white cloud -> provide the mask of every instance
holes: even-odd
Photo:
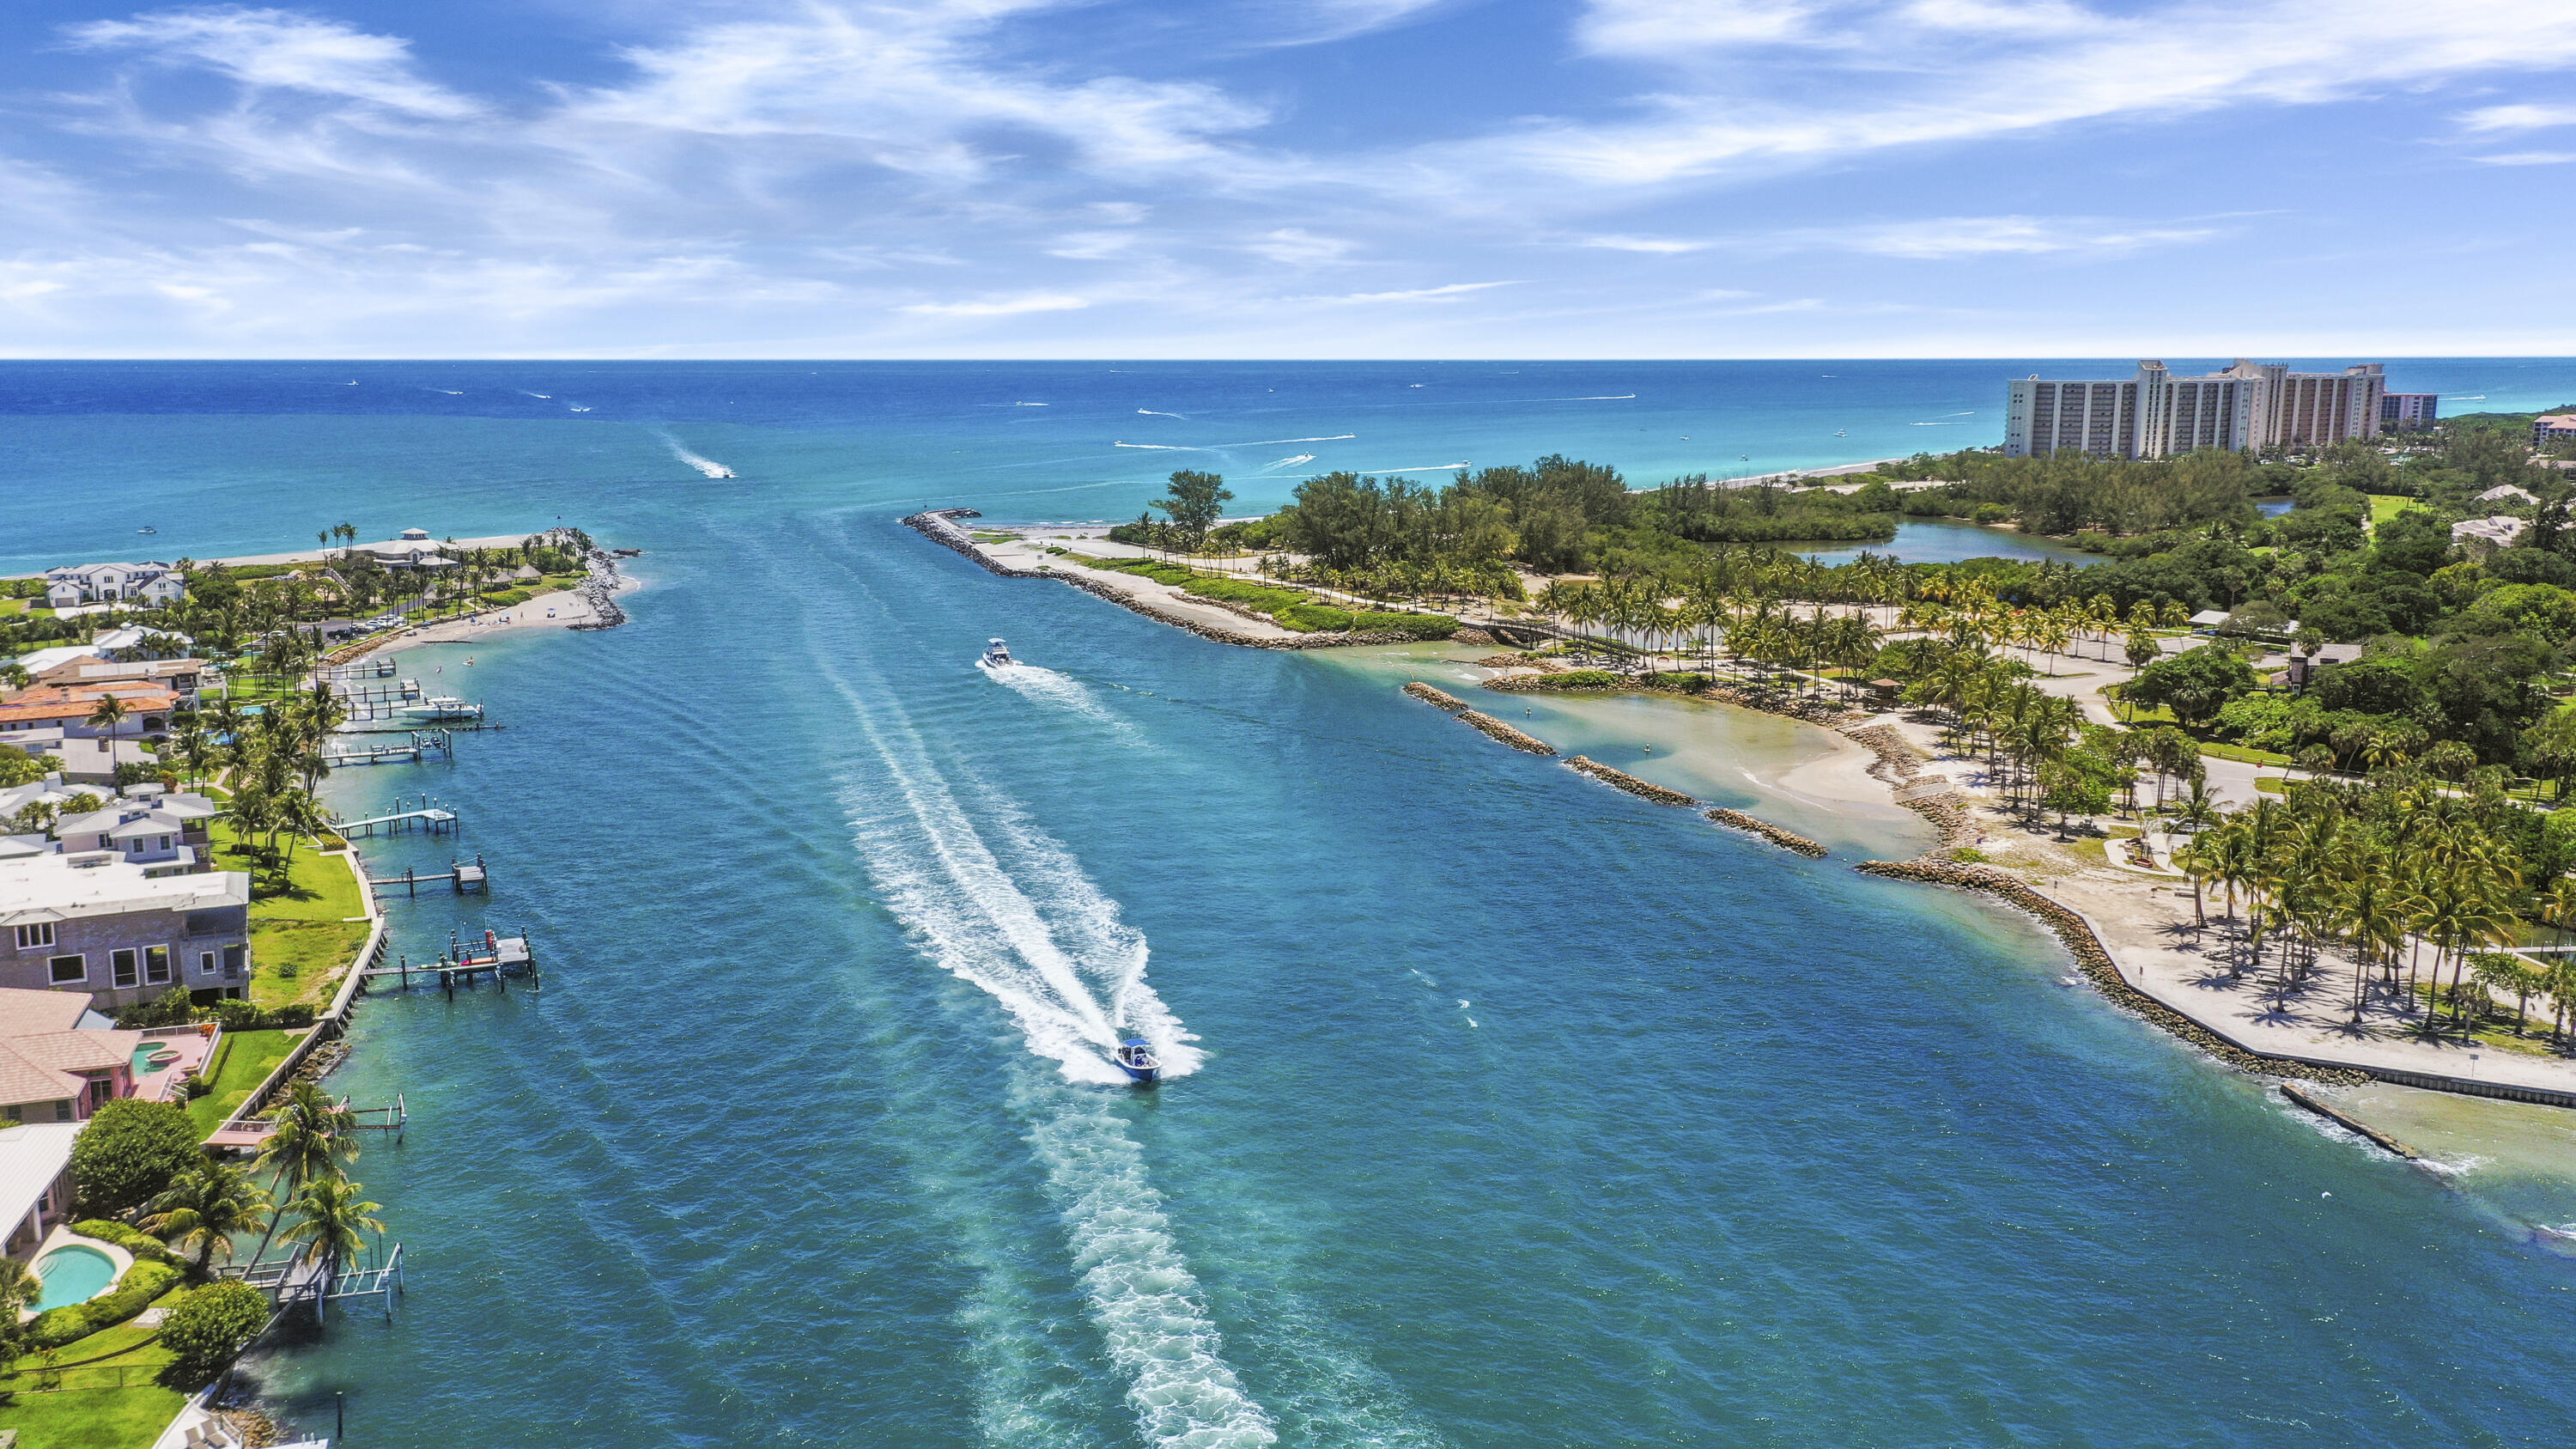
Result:
[[[2219,235],[2217,228],[2202,226],[2138,226],[2089,218],[2055,218],[2010,215],[1986,217],[1950,217],[1852,227],[1801,228],[1774,234],[1770,244],[1789,249],[1830,248],[1899,258],[1940,260],[2000,254],[2034,255],[2117,252],[2200,241]]]
[[[1277,229],[1246,245],[1245,250],[1283,266],[1305,267],[1338,261],[1351,250],[1350,244],[1340,239],[1316,235],[1303,229],[1290,227]]]
[[[1576,30],[1583,47],[1597,53],[1669,56],[1673,50],[1787,40],[1804,37],[1809,19],[1824,7],[1785,0],[1593,0]]]
[[[417,76],[412,67],[408,40],[366,33],[335,21],[278,10],[221,6],[156,12],[121,21],[101,21],[69,27],[67,34],[76,45],[91,49],[140,51],[169,64],[193,64],[214,70],[253,90],[285,90],[349,100],[414,117],[450,120],[473,115],[481,108],[473,101]]]
[[[897,310],[917,315],[955,317],[997,317],[1033,313],[1078,310],[1090,306],[1088,299],[1064,294],[1038,293],[1013,297],[942,303],[919,303],[903,306]]]
[[[1583,238],[1578,244],[1586,247],[1656,255],[1679,255],[1704,250],[1708,242],[1660,238],[1610,235]]]
[[[2510,130],[2542,129],[2576,124],[2576,106],[2562,105],[2513,104],[2479,109],[2461,117],[2462,123],[2467,130],[2481,133]]]
[[[1426,288],[1326,296],[1295,297],[1281,299],[1294,302],[1344,304],[1449,299],[1500,287],[1522,285],[1517,280],[1444,285]]]
[[[2525,166],[2562,164],[2576,161],[2576,152],[2555,152],[2535,151],[2481,156],[2470,158],[2480,163],[2491,166]]]

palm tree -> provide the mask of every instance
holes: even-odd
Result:
[[[210,1157],[176,1175],[169,1187],[147,1205],[151,1215],[139,1223],[142,1230],[164,1239],[181,1252],[194,1251],[198,1273],[203,1276],[218,1255],[230,1260],[235,1235],[264,1230],[272,1215],[272,1197],[241,1170]]]
[[[121,696],[110,693],[101,696],[85,722],[105,732],[105,747],[109,752],[112,763],[116,731],[133,712]]]
[[[381,1204],[359,1198],[363,1184],[338,1177],[323,1177],[306,1184],[284,1210],[298,1219],[281,1235],[286,1241],[307,1243],[327,1274],[339,1265],[364,1256],[367,1233],[382,1235],[386,1226],[371,1214],[381,1210]]]
[[[284,1182],[299,1191],[318,1181],[341,1179],[358,1152],[352,1134],[355,1115],[309,1081],[299,1081],[290,1088],[285,1102],[275,1115],[272,1131],[254,1164],[255,1171],[276,1171]]]

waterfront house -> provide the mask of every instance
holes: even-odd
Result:
[[[0,1221],[9,1225],[0,1249],[21,1262],[34,1256],[57,1225],[70,1219],[74,1192],[69,1169],[72,1143],[82,1129],[78,1122],[30,1122],[0,1129]]]
[[[194,707],[210,666],[205,661],[192,659],[159,659],[115,660],[91,651],[43,666],[26,664],[33,686],[75,688],[96,684],[144,684],[171,690],[182,703]]]
[[[104,1010],[158,996],[176,984],[203,1000],[246,995],[253,965],[249,937],[250,877],[241,872],[158,875],[107,850],[0,859],[0,986],[81,994]]]
[[[140,1031],[119,1030],[79,994],[0,988],[0,1118],[10,1123],[83,1121],[107,1101],[135,1094],[134,1055],[145,1039]]]
[[[99,809],[56,820],[52,831],[62,854],[79,854],[106,851],[125,863],[147,867],[146,876],[192,873],[205,869],[209,842],[207,822],[218,812],[213,803],[195,795],[174,795],[166,798],[122,798]]]
[[[103,563],[53,568],[45,572],[47,607],[60,608],[99,603],[129,603],[161,608],[185,595],[185,578],[164,561]]]

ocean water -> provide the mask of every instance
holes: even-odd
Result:
[[[344,810],[428,792],[464,816],[458,840],[402,839],[374,851],[385,868],[484,854],[495,894],[387,902],[412,960],[488,923],[533,935],[545,984],[370,1000],[335,1088],[411,1110],[404,1141],[368,1143],[355,1169],[404,1242],[410,1290],[393,1325],[360,1312],[253,1365],[286,1417],[325,1434],[344,1393],[349,1446],[918,1445],[2377,1445],[2558,1443],[2576,1399],[2565,1320],[2576,1271],[2530,1225],[2576,1219],[2546,1155],[2514,1158],[2509,1193],[2376,1157],[2062,980],[2063,954],[2023,918],[1850,872],[1860,855],[1919,847],[1912,818],[1842,817],[1832,859],[1807,861],[1509,752],[1396,692],[1418,661],[1226,650],[1047,582],[997,579],[894,522],[928,502],[1016,518],[1132,516],[1168,462],[1107,449],[1178,411],[1196,443],[1370,431],[1370,465],[1580,453],[1650,473],[1688,460],[1620,448],[1620,425],[1501,399],[1434,416],[1431,366],[1280,367],[994,368],[651,368],[441,365],[0,369],[0,552],[27,565],[130,548],[141,519],[164,555],[271,552],[338,521],[473,536],[570,521],[645,552],[621,630],[515,634],[403,656],[506,727],[461,739],[455,763],[342,771],[330,788]],[[1651,392],[1659,375],[1790,451],[1805,365],[1579,365],[1534,395]],[[1820,747],[1776,722],[1703,710],[1671,770],[1759,810],[1782,769]],[[1874,443],[2019,365],[1879,363],[1834,424]],[[1569,710],[1544,726],[1628,768],[1621,732],[1682,729],[1651,714]],[[1161,1042],[1177,1076],[1150,1094],[1114,1084],[1103,1051],[1122,1023]],[[998,679],[970,662],[996,633],[1031,667]],[[2530,364],[2421,364],[2429,388]],[[2531,388],[2576,390],[2574,362]]]

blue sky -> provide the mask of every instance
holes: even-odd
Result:
[[[301,7],[18,4],[0,16],[8,56],[0,165],[0,353],[15,356],[1165,357],[2430,355],[2576,353],[2566,262],[2576,255],[2576,7],[2563,0],[2116,0],[1218,0],[1154,4],[1036,0],[346,1]]]

